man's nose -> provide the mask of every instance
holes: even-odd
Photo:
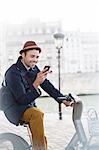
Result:
[[[37,62],[38,59],[36,57],[32,60],[36,62]]]

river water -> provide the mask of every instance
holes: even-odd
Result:
[[[43,97],[40,97],[42,98],[38,98],[37,102],[37,106],[45,112],[50,113],[58,113],[58,104],[54,99],[50,97],[45,97],[47,98]],[[94,108],[98,113],[99,109],[99,95],[89,95],[85,96],[79,96],[83,104],[83,112],[87,112],[90,108]],[[67,114],[71,112],[71,108],[69,107],[66,108],[62,103],[62,110],[63,114],[67,113]]]

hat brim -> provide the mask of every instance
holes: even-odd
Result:
[[[37,46],[27,46],[27,47],[21,50],[20,49],[20,54],[21,54],[26,51],[34,49],[39,50],[39,52],[41,52],[41,48]]]

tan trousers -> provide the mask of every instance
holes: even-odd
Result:
[[[32,134],[33,146],[34,149],[32,150],[47,150],[47,140],[44,133],[44,126],[43,122],[44,114],[40,109],[33,107],[32,108],[28,108],[24,113],[22,119],[24,121],[27,123],[29,123],[30,130]]]

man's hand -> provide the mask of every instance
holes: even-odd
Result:
[[[69,106],[73,107],[73,106],[75,102],[73,101],[69,101],[63,100],[63,104],[67,107]]]
[[[44,69],[38,73],[36,78],[33,84],[34,87],[37,88],[38,88],[38,87],[42,82],[43,84],[43,82],[47,76],[47,74],[50,72],[45,70],[47,69]]]

